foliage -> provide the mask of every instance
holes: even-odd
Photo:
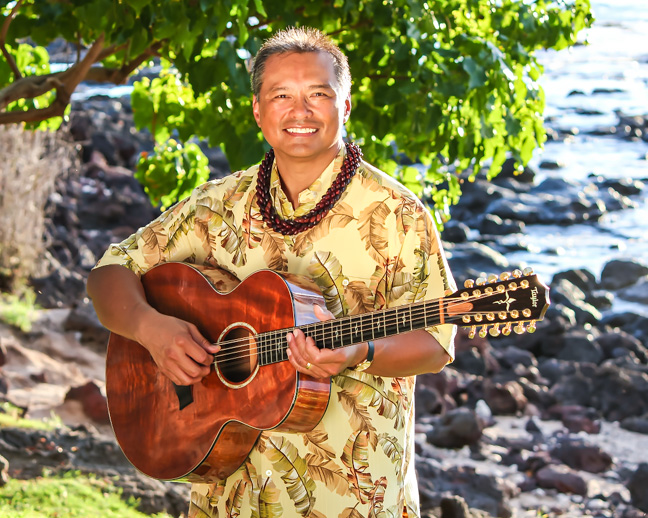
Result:
[[[0,292],[0,320],[25,332],[30,332],[33,321],[36,319],[38,307],[36,303],[36,295],[33,290],[23,287],[21,292],[17,293],[6,293]]]
[[[51,517],[84,518],[92,516],[99,516],[109,518],[144,518],[146,515],[136,510],[137,502],[132,499],[126,502],[121,499],[119,490],[109,480],[83,475],[77,472],[69,472],[61,476],[46,476],[31,480],[10,479],[7,485],[0,489],[0,518],[46,518]],[[169,517],[169,515],[161,513],[153,516],[159,518]]]
[[[195,143],[189,143],[182,147],[175,139],[171,139],[164,143],[157,146],[153,155],[142,154],[136,170],[135,177],[143,184],[148,195],[154,205],[160,204],[162,208],[168,207],[176,201],[189,195],[195,186],[207,181],[209,174],[208,161],[206,157]]]
[[[155,159],[147,155],[140,176],[156,201],[161,190],[185,192],[175,184],[198,184],[198,168],[185,166],[182,176],[172,171],[179,159],[190,162],[200,155],[164,144],[170,136],[182,145],[199,138],[222,148],[234,170],[259,161],[266,147],[252,117],[247,61],[273,31],[288,26],[312,25],[331,35],[347,54],[355,80],[348,136],[362,144],[366,158],[400,179],[418,194],[430,196],[444,212],[460,196],[459,172],[474,174],[487,163],[490,178],[497,174],[508,153],[515,157],[521,167],[545,140],[542,116],[545,99],[537,81],[542,72],[534,53],[539,49],[562,49],[575,44],[578,32],[592,23],[589,0],[226,0],[219,2],[203,0],[71,0],[56,2],[41,0],[0,1],[5,30],[0,36],[0,46],[6,58],[0,65],[0,103],[0,123],[18,119],[36,123],[64,113],[71,94],[81,80],[123,82],[153,56],[160,57],[161,77],[135,85],[131,102],[139,128],[149,128],[160,145]],[[64,71],[48,76],[48,59],[43,48],[56,38],[85,45],[73,66]],[[417,162],[422,168],[399,165]]]
[[[22,428],[38,430],[53,430],[62,428],[64,426],[60,418],[53,413],[50,418],[41,420],[23,418],[24,410],[6,402],[0,404],[0,427],[7,427]]]

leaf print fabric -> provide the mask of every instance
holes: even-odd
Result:
[[[364,162],[335,206],[315,227],[295,236],[283,236],[264,225],[255,197],[257,166],[204,185],[128,239],[111,246],[97,265],[120,264],[141,275],[160,262],[179,261],[192,263],[201,269],[218,266],[223,271],[210,277],[219,291],[232,290],[232,277],[242,279],[263,268],[286,274],[287,280],[306,279],[323,294],[328,308],[337,318],[443,296],[447,289],[454,289],[432,217],[417,198],[396,181]],[[310,433],[300,434],[264,431],[244,464],[228,478],[216,484],[193,484],[188,518],[394,518],[419,516],[413,448],[415,378],[386,378],[348,369],[332,379],[330,401],[324,417]],[[315,183],[299,195],[300,205],[294,210],[283,192],[275,167],[271,179],[271,192],[276,210],[285,218],[297,217],[314,207],[339,172],[344,157],[344,149]],[[428,329],[453,358],[453,326],[444,325]],[[407,335],[402,335],[403,347],[407,347]],[[266,402],[259,401],[259,412]]]

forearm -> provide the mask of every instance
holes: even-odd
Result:
[[[366,372],[375,375],[390,377],[400,377],[440,371],[451,359],[448,354],[432,335],[423,330],[419,330],[374,341],[375,349],[373,362]]]
[[[138,277],[131,271],[121,265],[108,265],[92,270],[89,275],[87,283],[87,291],[92,301],[99,320],[107,329],[127,338],[137,341],[138,329],[138,324],[143,321],[144,315],[156,313],[154,309],[148,304],[143,287]]]

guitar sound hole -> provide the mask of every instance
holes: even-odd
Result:
[[[220,341],[221,349],[216,356],[216,361],[219,369],[223,377],[228,381],[235,384],[240,383],[248,379],[256,367],[257,363],[256,344],[253,338],[253,334],[247,327],[234,327],[227,332]]]

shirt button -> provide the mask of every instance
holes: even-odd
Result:
[[[342,282],[342,285],[345,287],[347,287],[349,283],[349,280],[348,279],[344,279]]]
[[[271,470],[267,470],[266,473],[265,473],[267,477],[271,477],[272,476],[272,472]]]

